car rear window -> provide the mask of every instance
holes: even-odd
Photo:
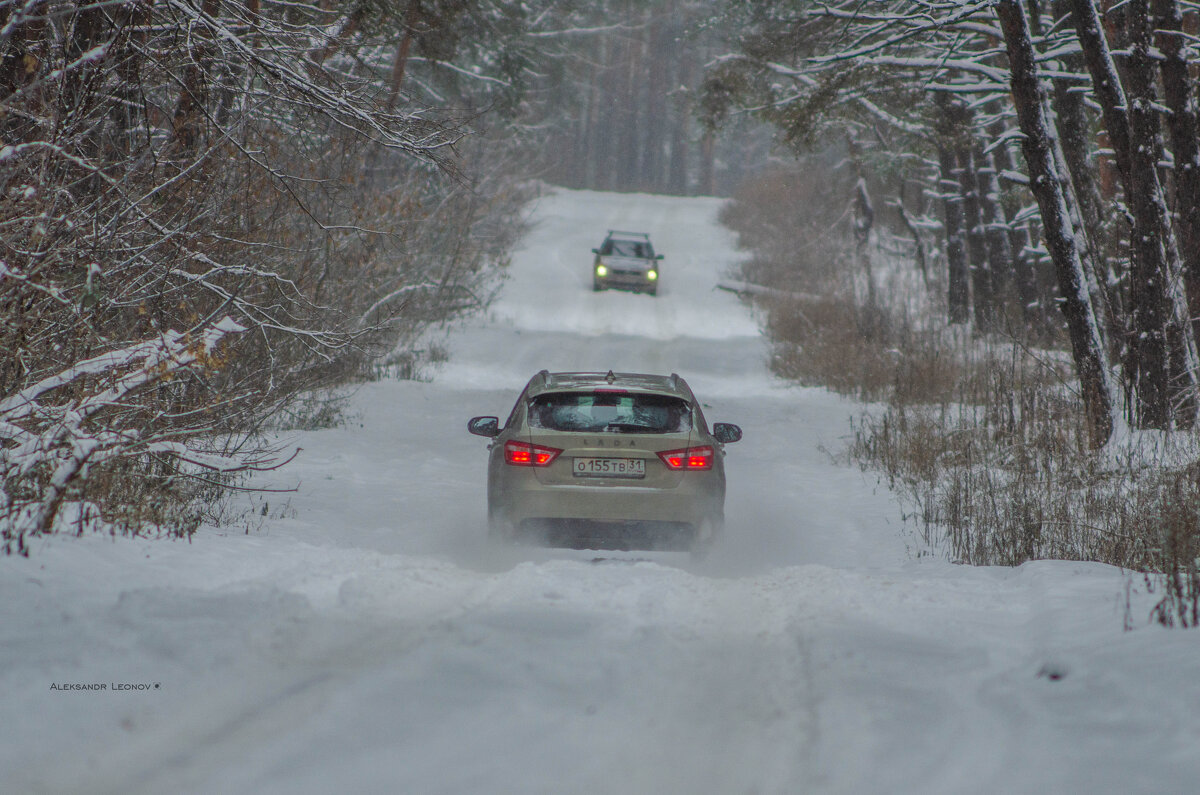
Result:
[[[592,392],[543,394],[533,399],[529,410],[530,426],[538,428],[560,431],[631,433],[667,433],[688,431],[691,426],[691,413],[687,400],[665,395]]]

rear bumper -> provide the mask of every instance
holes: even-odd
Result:
[[[547,485],[538,481],[530,471],[512,468],[494,485],[490,498],[495,514],[516,528],[532,520],[580,520],[592,522],[630,523],[645,522],[680,523],[694,527],[706,520],[723,517],[724,490],[721,478],[715,471],[685,474],[674,488],[657,488],[610,485]]]
[[[700,536],[698,526],[677,522],[615,522],[574,519],[528,519],[514,529],[513,540],[545,546],[581,549],[678,551],[692,549]]]
[[[681,522],[694,525],[714,513],[715,501],[711,496],[682,488],[670,490],[623,488],[608,488],[598,489],[581,486],[553,486],[511,494],[505,502],[505,515],[516,525],[528,519],[577,519],[622,522],[641,521]]]

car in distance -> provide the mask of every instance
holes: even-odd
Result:
[[[599,248],[591,249],[595,257],[593,263],[593,290],[598,291],[611,287],[649,293],[656,296],[659,276],[659,262],[664,256],[655,253],[648,234],[610,230]]]
[[[626,373],[542,372],[537,373],[523,389],[503,428],[494,416],[473,417],[467,425],[470,432],[490,439],[487,484],[489,534],[496,540],[530,542],[547,546],[598,549],[688,550],[702,555],[723,527],[725,490],[724,445],[741,439],[741,428],[729,423],[715,423],[710,431],[698,401],[682,377]]]

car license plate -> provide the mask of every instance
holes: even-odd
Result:
[[[641,478],[645,477],[645,459],[636,458],[575,457],[573,461],[573,474],[577,477],[610,477]]]

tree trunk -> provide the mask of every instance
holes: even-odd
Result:
[[[698,195],[711,196],[715,194],[715,132],[711,129],[705,129],[701,138],[700,167],[697,190]]]
[[[996,165],[991,153],[985,153],[982,140],[976,138],[973,159],[976,164],[976,182],[980,219],[983,231],[995,316],[995,329],[1003,329],[1005,322],[1011,315],[1009,311],[1012,305],[1014,278],[1012,269],[1013,257],[1006,224],[997,202],[1000,194]]]
[[[117,102],[113,102],[108,116],[115,131],[110,143],[111,148],[110,159],[121,160],[128,158],[134,147],[140,124],[145,119],[138,109],[144,105],[138,101],[142,83],[141,71],[143,59],[137,56],[137,47],[143,43],[150,16],[149,9],[144,3],[123,10],[120,14],[122,33],[114,42],[110,50],[120,80],[116,89]]]
[[[22,14],[18,4],[6,4],[0,11],[0,28],[10,32],[0,61],[0,100],[5,100],[34,80],[41,72],[47,59],[47,45],[43,38],[48,26],[42,3],[32,5],[27,14]],[[28,127],[27,122],[19,121],[15,114],[6,114],[0,121],[0,131],[5,132],[4,142],[14,142],[21,139],[7,134],[10,127]]]
[[[1129,161],[1125,197],[1134,220],[1131,236],[1131,283],[1130,296],[1133,332],[1131,350],[1136,368],[1135,392],[1137,396],[1135,420],[1140,427],[1168,428],[1171,420],[1170,304],[1168,298],[1170,268],[1167,241],[1160,236],[1166,223],[1166,209],[1157,170],[1161,151],[1157,112],[1155,108],[1154,65],[1149,52],[1149,31],[1145,29],[1144,4],[1135,0],[1127,5],[1131,40],[1126,72],[1130,82],[1126,109],[1129,125]]]
[[[1189,76],[1183,37],[1183,19],[1177,0],[1153,0],[1154,22],[1157,49],[1162,55],[1160,69],[1164,91],[1164,100],[1171,113],[1166,116],[1174,163],[1174,190],[1173,217],[1180,251],[1193,335],[1200,345],[1200,124],[1197,119],[1197,98]]]
[[[246,85],[247,66],[243,64],[223,63],[223,78],[220,82],[220,90],[215,117],[218,128],[226,130],[236,111],[244,111],[244,106],[236,107],[248,92]],[[260,45],[261,4],[260,0],[243,0],[250,29],[244,37],[244,41],[252,48]],[[145,3],[131,4],[131,6],[140,6],[144,13],[149,13]],[[130,88],[126,87],[122,90],[129,92]]]
[[[1120,288],[1126,276],[1118,258],[1113,255],[1119,235],[1114,233],[1112,220],[1104,213],[1102,194],[1090,156],[1093,149],[1092,126],[1086,112],[1084,97],[1075,81],[1059,79],[1053,81],[1052,103],[1060,136],[1059,141],[1078,205],[1083,228],[1088,230],[1089,258],[1096,269],[1094,275],[1104,302],[1104,316],[1110,330],[1123,339],[1126,313]],[[1069,53],[1062,56],[1063,66],[1071,73],[1082,73],[1088,69],[1081,53]],[[1070,0],[1053,0],[1054,17],[1068,20],[1066,24],[1071,24],[1073,12]]]
[[[595,130],[594,137],[595,142],[593,166],[595,170],[594,186],[601,190],[611,190],[614,184],[613,169],[613,155],[615,130],[612,109],[615,101],[614,76],[615,69],[610,65],[615,47],[610,37],[605,36],[601,38],[601,73],[596,76],[600,102],[594,125]]]
[[[875,339],[878,330],[877,289],[869,245],[871,230],[874,224],[875,212],[867,187],[864,165],[859,144],[852,136],[848,138],[848,155],[856,177],[853,200],[854,210],[854,220],[855,256],[859,267],[866,277],[867,295],[867,309],[865,318],[860,323],[860,331],[866,339]]]
[[[930,282],[924,240],[906,205],[906,186],[909,180],[901,179],[899,187],[899,194],[894,206],[897,210],[903,224],[913,239],[915,258],[922,277],[923,282],[927,288]]]
[[[600,158],[599,145],[600,128],[599,123],[600,110],[603,100],[602,84],[598,73],[594,71],[589,74],[586,113],[582,121],[579,135],[580,147],[576,154],[578,161],[577,171],[580,182],[578,187],[595,187],[598,174],[597,164]],[[605,45],[602,39],[597,45],[593,56],[599,64],[604,62]]]
[[[1029,247],[1031,236],[1027,222],[1018,226],[1016,219],[1021,210],[1022,201],[1014,192],[1000,193],[999,201],[1003,211],[1011,255],[1011,266],[1016,292],[1027,327],[1040,333],[1045,331],[1049,322],[1048,308],[1052,303],[1044,298],[1038,270],[1026,251]],[[999,143],[992,148],[991,153],[997,172],[1014,171],[1014,166],[1007,143]],[[1006,131],[1005,122],[998,120],[989,127],[989,135],[998,140]]]
[[[672,131],[668,182],[669,192],[678,195],[686,195],[688,190],[688,145],[692,106],[690,95],[690,85],[692,78],[692,60],[691,51],[677,44],[675,49],[680,52],[678,85],[684,90],[676,92],[675,115]]]
[[[636,190],[638,179],[638,142],[639,106],[640,72],[642,68],[642,52],[644,48],[640,29],[625,33],[619,61],[618,72],[620,80],[616,103],[612,110],[618,121],[616,133],[617,147],[616,160],[617,190],[626,191]],[[625,18],[633,20],[634,15],[632,0],[625,3]]]
[[[995,330],[996,311],[992,275],[989,267],[986,235],[981,213],[977,177],[971,150],[972,141],[964,135],[960,140],[957,155],[959,186],[963,200],[964,228],[966,235],[972,301],[976,329],[980,332],[989,333]]]
[[[865,178],[859,176],[855,188],[855,215],[854,228],[856,257],[865,274],[867,282],[867,297],[868,319],[865,337],[874,338],[877,328],[877,290],[869,246],[870,235],[874,220],[874,210],[867,188]]]
[[[366,4],[362,3],[355,7],[336,34],[322,47],[309,52],[309,60],[317,66],[321,65],[344,45],[346,41],[350,39],[358,29],[366,14],[367,9]],[[310,74],[317,75],[317,70],[310,68]],[[214,0],[205,0],[206,4]]]
[[[960,188],[954,174],[954,160],[948,149],[939,144],[939,159],[940,173],[939,190],[943,203],[946,255],[948,270],[948,291],[947,296],[948,322],[952,324],[966,324],[970,318],[970,300],[969,273],[964,242],[962,197],[959,193]]]
[[[649,35],[648,92],[645,113],[642,172],[640,176],[642,189],[651,192],[660,192],[664,189],[663,168],[664,137],[667,126],[667,113],[669,105],[665,100],[668,90],[669,79],[668,64],[664,56],[670,36],[670,31],[662,16],[655,14],[650,23]],[[669,2],[664,13],[668,16],[674,12]]]
[[[191,48],[189,65],[185,69],[181,88],[172,119],[172,136],[177,146],[186,152],[194,149],[198,142],[201,127],[200,112],[206,101],[208,77],[207,70],[211,63],[210,33],[206,25],[201,24],[194,33],[195,43]],[[212,18],[218,10],[218,0],[203,0],[201,7],[202,16]]]
[[[1195,409],[1195,340],[1190,331],[1177,245],[1166,207],[1165,194],[1156,170],[1163,150],[1156,106],[1155,64],[1152,52],[1147,0],[1134,0],[1125,5],[1129,41],[1126,73],[1130,86],[1129,93],[1123,89],[1094,5],[1088,0],[1073,0],[1074,20],[1121,178],[1132,225],[1130,236],[1130,297],[1131,333],[1127,371],[1131,371],[1136,402],[1129,410],[1139,427],[1167,428],[1176,416],[1185,424],[1191,424]]]
[[[934,99],[940,110],[937,125],[937,140],[940,174],[938,191],[943,204],[946,256],[948,268],[947,319],[949,324],[966,324],[970,318],[970,286],[964,234],[963,199],[952,152],[958,134],[953,105],[945,95],[940,94]]]
[[[1114,160],[1123,180],[1128,180],[1130,153],[1130,141],[1124,93],[1093,0],[1072,0],[1073,19],[1085,62],[1092,78],[1093,92],[1100,106]]]
[[[403,32],[393,64],[390,80],[387,107],[390,111],[395,108],[405,75],[413,38],[413,13],[416,1],[410,0],[403,17]]]
[[[1114,398],[1105,350],[1094,308],[1091,303],[1085,262],[1073,231],[1071,215],[1058,169],[1053,132],[1047,110],[1045,88],[1040,78],[1025,10],[1019,0],[999,0],[995,6],[1004,36],[1011,74],[1011,90],[1020,128],[1024,136],[1022,145],[1030,176],[1030,187],[1037,201],[1043,221],[1043,232],[1058,278],[1061,295],[1061,307],[1067,324],[1076,372],[1080,382],[1091,446],[1096,450],[1106,444],[1114,428]]]

